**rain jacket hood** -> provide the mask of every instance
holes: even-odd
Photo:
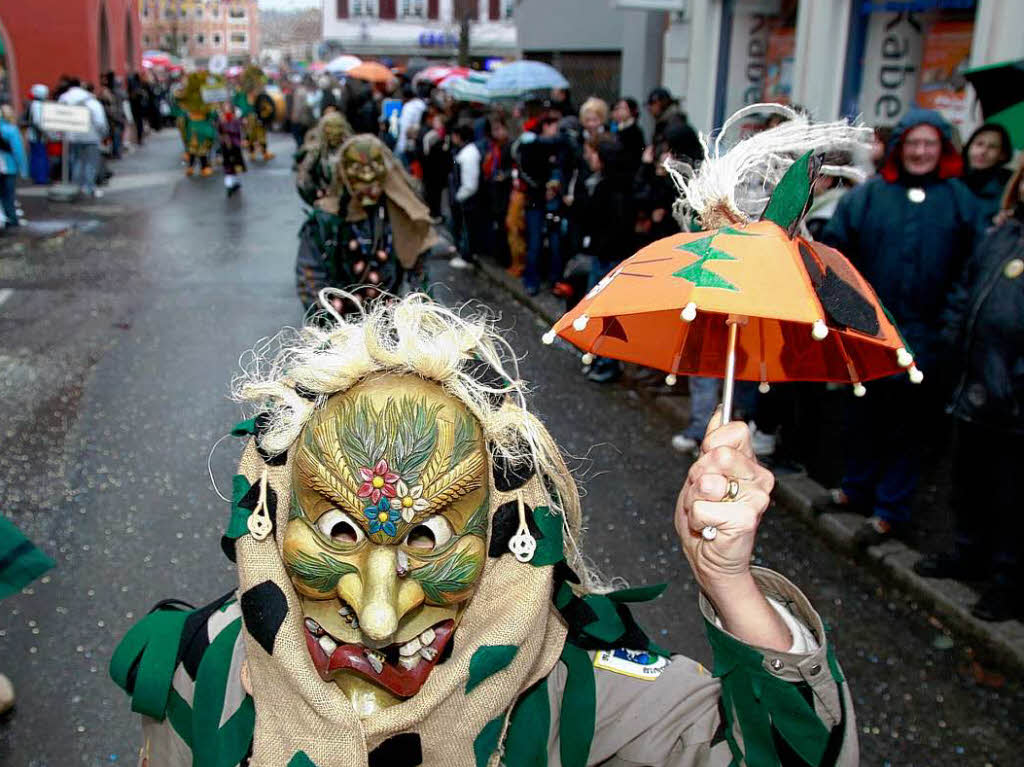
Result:
[[[938,129],[942,142],[942,152],[936,173],[939,180],[960,177],[963,171],[963,159],[952,143],[952,130],[950,124],[935,110],[912,108],[901,120],[896,127],[890,140],[880,174],[888,183],[896,183],[902,174],[901,155],[902,144],[907,133],[912,129],[921,125],[928,125]]]

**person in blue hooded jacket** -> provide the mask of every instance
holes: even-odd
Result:
[[[959,179],[963,168],[962,158],[952,144],[950,126],[935,110],[911,109],[896,128],[878,175],[845,195],[820,239],[845,254],[872,286],[894,318],[920,371],[937,370],[942,309],[971,251],[982,218],[976,198]],[[920,388],[910,384],[905,375],[875,383],[865,397],[849,402],[846,464],[841,489],[833,494],[837,503],[868,515],[865,523],[854,538],[860,547],[878,544],[908,526],[928,422],[941,414],[940,394],[927,379]]]
[[[0,202],[6,222],[4,227],[8,229],[19,226],[19,221],[16,202],[16,184],[19,177],[28,178],[28,164],[20,131],[14,122],[10,108],[5,105],[6,109],[0,110]]]

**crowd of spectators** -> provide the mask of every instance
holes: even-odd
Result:
[[[912,509],[930,440],[954,417],[955,437],[952,504],[957,522],[955,549],[924,558],[916,568],[927,577],[983,577],[989,584],[974,610],[978,617],[997,621],[1024,612],[1019,589],[1022,541],[1020,515],[1014,512],[1012,469],[1024,455],[1024,246],[1021,236],[1021,173],[1011,179],[1012,140],[1003,127],[986,123],[960,145],[948,123],[936,112],[914,109],[893,129],[876,132],[873,175],[862,185],[831,177],[819,180],[804,232],[842,251],[867,278],[894,317],[921,370],[929,373],[920,387],[904,376],[873,383],[868,397],[847,397],[841,446],[846,460],[841,484],[830,492],[829,506],[863,513],[865,520],[855,539],[862,548],[912,534]],[[650,137],[640,127],[640,105],[629,97],[610,104],[591,96],[575,109],[568,93],[554,91],[549,99],[487,108],[446,100],[428,87],[406,90],[397,137],[384,123],[378,126],[412,174],[420,178],[433,215],[449,219],[458,251],[451,265],[465,268],[481,257],[497,260],[519,279],[528,295],[550,290],[571,306],[617,263],[649,243],[681,230],[671,211],[676,192],[662,166],[668,156],[698,165],[702,154],[697,135],[667,89],[655,88],[644,105],[654,125]],[[755,419],[754,448],[765,457],[784,445],[788,435],[807,428],[786,385],[766,397],[753,386],[739,385],[736,399],[746,419]],[[720,393],[717,379],[690,379],[691,421],[672,443],[680,451],[692,451],[699,443]],[[583,370],[592,382],[609,383],[623,374],[618,362],[599,358]],[[979,487],[992,501],[997,519],[982,526],[976,520]],[[985,444],[1001,446],[999,461],[984,460]],[[851,157],[829,157],[830,164],[850,162]],[[789,462],[802,456],[779,449]]]

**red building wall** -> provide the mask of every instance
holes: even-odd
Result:
[[[0,0],[0,34],[3,38],[10,81],[11,99],[16,110],[20,110],[21,101],[34,83],[41,83],[53,88],[61,74],[68,74],[89,82],[98,83],[102,71],[112,70],[121,77],[139,70],[141,65],[141,38],[137,0]],[[105,26],[106,36],[100,31]]]

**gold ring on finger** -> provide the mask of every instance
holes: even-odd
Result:
[[[739,494],[740,488],[739,482],[735,479],[729,479],[727,489],[722,499],[722,502],[730,502],[735,501]]]

